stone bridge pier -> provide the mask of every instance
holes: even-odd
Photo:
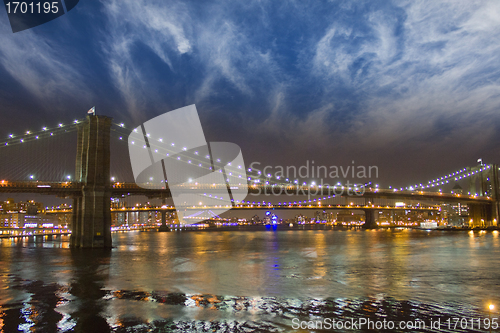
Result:
[[[376,222],[377,213],[375,210],[371,209],[364,209],[365,215],[365,223],[363,226],[364,229],[374,229],[378,227],[377,223]]]
[[[111,219],[110,202],[111,198],[110,179],[110,138],[111,118],[104,116],[89,115],[84,123],[78,124],[77,153],[76,160],[75,181],[80,182],[82,186],[81,193],[73,199],[72,233],[70,241],[70,247],[89,248],[112,247],[111,232]]]

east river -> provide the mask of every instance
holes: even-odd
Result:
[[[498,231],[432,231],[403,229],[359,230],[326,229],[310,230],[252,227],[224,231],[130,232],[113,234],[113,250],[77,250],[69,248],[69,237],[10,239],[0,239],[0,327],[3,332],[283,332],[294,331],[299,321],[318,321],[391,320],[397,322],[423,321],[427,326],[415,331],[486,332],[485,328],[471,325],[469,321],[499,318],[500,294],[500,239]],[[449,327],[455,318],[462,320],[462,326]],[[440,321],[439,330],[428,325],[433,321]],[[496,306],[492,311],[487,308],[490,303]],[[323,331],[309,328],[300,331]]]

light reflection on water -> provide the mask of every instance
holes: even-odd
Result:
[[[26,331],[111,331],[168,328],[172,331],[219,331],[236,330],[287,331],[294,317],[308,318],[312,316],[343,318],[366,316],[386,316],[398,319],[417,316],[424,318],[436,316],[485,316],[484,305],[499,296],[498,268],[500,249],[498,232],[458,232],[403,230],[312,230],[258,231],[239,230],[235,231],[205,231],[168,233],[136,232],[113,234],[114,249],[110,250],[69,250],[69,236],[59,236],[49,239],[0,239],[0,327],[7,333],[12,329]]]

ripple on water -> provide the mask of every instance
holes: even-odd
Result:
[[[454,303],[432,304],[384,297],[347,299],[343,298],[309,299],[201,294],[190,294],[166,291],[112,290],[101,289],[100,293],[89,296],[78,295],[78,291],[69,286],[24,280],[17,277],[13,279],[16,283],[11,287],[24,291],[28,296],[23,301],[6,304],[0,308],[1,328],[4,332],[18,331],[65,332],[83,330],[87,327],[93,327],[93,332],[147,332],[156,331],[179,332],[285,332],[291,329],[293,319],[321,321],[326,319],[345,320],[364,318],[375,320],[414,321],[418,319],[426,322],[439,319],[443,325],[450,317],[484,318],[485,314],[478,308],[471,305]],[[434,331],[428,328],[422,332]],[[444,325],[440,331],[446,331]]]

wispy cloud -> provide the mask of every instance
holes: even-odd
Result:
[[[82,98],[88,98],[92,93],[84,83],[78,64],[78,60],[70,50],[58,47],[58,43],[39,35],[34,30],[27,30],[16,34],[12,34],[8,25],[8,20],[0,21],[0,31],[5,32],[0,34],[0,64],[13,79],[36,98],[39,102],[41,110],[45,107],[46,111],[63,110],[67,107],[66,103],[76,97]]]
[[[210,4],[191,4],[183,2],[116,0],[103,2],[104,8],[103,12],[109,17],[108,37],[104,46],[112,74],[118,87],[126,99],[130,113],[136,113],[148,94],[145,89],[148,79],[138,69],[144,59],[132,56],[132,48],[141,43],[152,50],[176,76],[183,77],[190,75],[194,76],[185,94],[191,102],[200,102],[207,98],[217,96],[220,92],[218,85],[229,83],[237,91],[245,96],[252,96],[255,92],[255,80],[268,85],[272,82],[272,74],[276,67],[267,50],[264,50],[250,40],[253,32],[241,27],[238,22],[238,17],[230,16],[227,2],[218,2]],[[181,63],[188,58],[192,68],[185,68]],[[182,73],[183,69],[190,73]]]
[[[500,67],[500,34],[499,23],[500,3],[492,1],[486,2],[452,1],[447,2],[413,1],[401,1],[388,10],[367,12],[363,20],[368,29],[358,29],[337,23],[333,23],[316,45],[312,66],[314,74],[326,84],[325,97],[340,85],[348,86],[362,97],[359,104],[360,113],[352,131],[358,136],[363,136],[371,148],[381,148],[390,144],[448,137],[452,136],[461,142],[469,127],[492,135],[493,118],[500,121],[500,115],[495,113],[500,103]],[[442,126],[447,123],[451,126]]]
[[[478,146],[491,148],[500,126],[500,86],[500,4],[497,0],[473,1],[465,0],[433,1],[427,0],[361,1],[257,1],[237,2],[226,0],[211,1],[104,0],[92,4],[99,10],[91,20],[100,22],[88,30],[93,44],[82,53],[75,44],[68,47],[47,35],[41,36],[29,31],[18,34],[0,35],[0,63],[11,76],[37,98],[54,100],[60,92],[75,96],[96,94],[85,72],[95,67],[92,79],[113,86],[106,89],[119,91],[120,98],[109,97],[108,105],[123,105],[128,116],[137,120],[193,103],[203,106],[208,128],[216,128],[250,137],[254,134],[264,142],[273,142],[278,154],[291,146],[299,153],[329,149],[333,141],[339,150],[367,153],[372,150],[391,157],[399,149],[417,154],[424,150],[429,151],[459,145],[463,154],[473,154]],[[86,67],[80,66],[85,60],[81,54],[91,55]],[[78,65],[65,60],[73,56]]]
[[[494,129],[500,117],[496,111],[500,102],[499,86],[500,40],[499,18],[500,4],[494,1],[399,1],[376,3],[362,1],[322,4],[291,1],[275,4],[265,1],[242,3],[219,1],[209,3],[115,0],[103,2],[103,12],[109,18],[108,37],[103,45],[114,81],[126,101],[130,114],[141,114],[152,98],[164,107],[171,102],[159,92],[150,90],[151,81],[150,74],[141,70],[144,59],[134,53],[137,47],[150,49],[171,72],[165,80],[172,80],[175,91],[188,104],[216,100],[216,110],[224,110],[247,125],[236,125],[238,131],[247,131],[272,140],[277,149],[293,146],[297,153],[326,149],[334,142],[339,151],[382,151],[393,155],[399,148],[419,154],[424,146],[432,142],[435,148],[455,142],[473,153],[476,145],[485,145],[496,135]],[[479,131],[484,135],[473,140],[466,137]]]

